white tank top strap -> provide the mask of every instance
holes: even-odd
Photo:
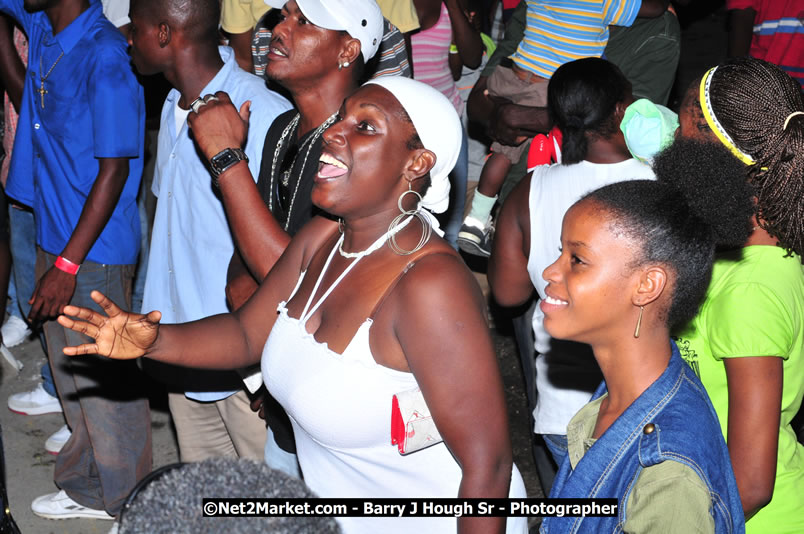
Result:
[[[299,319],[303,326],[338,285],[358,263],[361,259],[382,247],[389,238],[403,229],[410,221],[413,217],[409,217],[401,223],[388,231],[376,239],[368,248],[361,252],[357,253],[345,253],[341,250],[342,257],[354,258],[354,261],[345,269],[312,307],[310,307],[336,251],[340,249],[344,240],[344,234],[341,234],[323,266],[318,278]]]
[[[347,267],[311,308],[311,305],[316,294],[332,260],[336,251],[343,241],[344,235],[342,234],[331,251],[324,264],[310,295],[300,316],[299,320],[303,325],[315,312],[329,295],[342,280],[352,269],[358,262],[362,258],[358,258]]]
[[[295,286],[291,293],[287,299],[280,302],[277,307],[277,311],[285,311],[287,302],[293,298],[301,285],[303,281],[307,271],[305,270],[301,271],[299,277]]]

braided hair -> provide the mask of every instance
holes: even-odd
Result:
[[[550,80],[548,87],[548,109],[553,121],[562,132],[562,164],[578,163],[586,158],[588,149],[587,135],[608,138],[619,132],[619,122],[621,118],[616,116],[617,105],[631,95],[631,85],[617,66],[601,58],[585,58],[564,64],[555,71]]]
[[[786,249],[799,255],[804,255],[804,114],[790,115],[796,112],[804,112],[804,105],[800,85],[775,65],[750,57],[740,57],[720,65],[713,74],[710,90],[712,108],[718,120],[740,150],[750,155],[756,163],[748,167],[748,179],[755,189],[757,217],[760,225]]]

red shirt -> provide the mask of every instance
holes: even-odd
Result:
[[[727,9],[753,9],[756,13],[753,30],[753,35],[750,51],[750,56],[773,63],[779,66],[804,87],[804,0],[726,0]]]

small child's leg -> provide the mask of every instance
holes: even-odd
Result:
[[[481,173],[478,185],[473,197],[470,211],[465,219],[458,236],[458,246],[467,253],[488,257],[491,252],[492,227],[490,223],[492,210],[496,202],[498,193],[512,164],[506,155],[494,151],[486,162]]]
[[[487,160],[482,170],[477,187],[477,191],[488,197],[496,197],[512,165],[508,157],[501,153],[494,152]]]
[[[489,218],[492,210],[497,198],[497,195],[512,164],[506,156],[500,153],[493,152],[486,161],[480,175],[478,185],[473,197],[470,211],[466,218],[471,218],[484,225]]]

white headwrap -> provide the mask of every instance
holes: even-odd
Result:
[[[435,154],[437,160],[430,172],[431,185],[424,196],[422,206],[435,213],[442,213],[448,209],[450,188],[449,175],[456,163],[460,151],[462,139],[462,125],[453,105],[443,94],[426,84],[401,76],[390,76],[371,80],[364,85],[375,84],[387,89],[400,103],[410,118],[423,146]]]

